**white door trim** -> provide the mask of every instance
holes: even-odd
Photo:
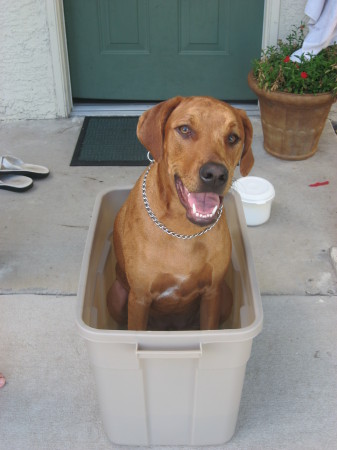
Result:
[[[71,88],[69,65],[68,56],[64,15],[63,0],[45,0],[46,4],[47,18],[50,35],[51,52],[56,96],[58,117],[69,117],[73,106]],[[281,0],[265,0],[262,45],[262,49],[269,45],[276,45],[278,36],[280,9],[280,4]]]
[[[49,29],[51,53],[54,81],[56,101],[56,105],[57,117],[68,117],[71,112],[73,104],[72,99],[70,75],[66,36],[65,24],[64,17],[63,0],[45,0],[47,16],[47,21]]]
[[[263,31],[262,42],[262,48],[264,49],[268,46],[277,44],[279,28],[280,12],[280,6],[281,0],[265,0],[264,9]]]

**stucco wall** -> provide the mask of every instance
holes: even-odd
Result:
[[[56,117],[56,101],[47,18],[46,9],[46,0],[0,0],[0,119],[40,119]]]
[[[300,26],[301,21],[305,21],[306,15],[305,17],[304,11],[307,0],[281,0],[280,9],[280,15],[279,30],[278,35],[280,39],[284,39],[291,31],[293,25]]]
[[[61,0],[0,0],[0,120],[27,119],[41,119],[57,117],[57,105],[56,86],[54,78],[53,65],[50,40],[50,32],[47,17],[47,8],[52,2]],[[280,20],[278,34],[280,38],[285,37],[293,24],[299,24],[304,17],[304,7],[307,0],[281,0],[280,9]]]

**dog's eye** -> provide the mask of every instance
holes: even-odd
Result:
[[[232,145],[236,144],[239,140],[239,138],[236,134],[232,133],[234,134],[230,134],[227,139],[229,144]]]
[[[178,128],[179,133],[185,137],[190,136],[192,134],[192,130],[186,125],[183,125],[179,127]]]

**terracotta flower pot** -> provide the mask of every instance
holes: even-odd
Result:
[[[316,152],[319,140],[334,99],[333,95],[329,93],[317,94],[292,94],[281,92],[270,92],[259,88],[251,71],[248,76],[248,83],[253,92],[258,96],[264,137],[264,147],[267,152],[282,159],[293,160],[302,160],[310,157]]]

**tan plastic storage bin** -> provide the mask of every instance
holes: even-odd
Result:
[[[224,203],[233,243],[232,263],[227,280],[234,294],[234,306],[231,317],[218,331],[205,331],[159,332],[155,331],[139,332],[120,330],[109,316],[106,306],[106,294],[113,281],[115,261],[111,238],[114,218],[129,193],[129,189],[103,191],[97,198],[89,231],[82,265],[78,295],[77,323],[81,334],[86,341],[90,360],[95,376],[101,413],[106,433],[113,443],[129,445],[218,445],[230,440],[235,431],[246,367],[250,355],[253,338],[262,330],[263,312],[240,198],[237,193],[229,193],[226,197]]]

